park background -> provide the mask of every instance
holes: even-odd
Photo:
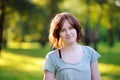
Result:
[[[56,13],[63,12],[69,12],[76,16],[80,21],[82,25],[84,33],[84,38],[82,43],[79,44],[83,45],[87,45],[92,47],[97,51],[98,51],[101,56],[99,60],[99,66],[102,79],[103,80],[120,80],[120,0],[0,0],[0,80],[42,80],[43,78],[43,74],[42,70],[46,54],[53,49],[48,40],[49,26],[49,25],[52,18]]]

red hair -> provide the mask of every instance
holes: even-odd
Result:
[[[82,33],[81,25],[79,21],[76,17],[69,13],[65,12],[64,13],[60,13],[56,14],[54,18],[52,20],[50,25],[49,38],[50,43],[54,46],[52,47],[59,48],[63,47],[62,42],[60,39],[60,38],[59,34],[66,19],[73,27],[74,28],[75,28],[77,32],[77,37],[76,41],[79,42],[80,42],[83,34]]]

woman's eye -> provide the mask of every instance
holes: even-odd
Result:
[[[68,28],[70,29],[75,29],[72,27],[72,26]]]
[[[64,29],[63,29],[59,32],[64,32],[66,30]]]

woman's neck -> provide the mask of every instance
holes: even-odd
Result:
[[[66,50],[71,50],[69,51],[73,50],[73,51],[77,49],[79,49],[77,48],[81,46],[77,43],[75,43],[71,45],[67,45],[63,47],[65,51]]]
[[[62,54],[63,56],[68,55],[68,54],[73,56],[76,55],[80,54],[82,50],[81,46],[77,43],[78,44],[76,44],[69,46],[65,46],[62,48],[61,49]]]

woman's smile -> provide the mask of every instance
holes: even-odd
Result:
[[[66,39],[69,40],[73,38],[73,36],[66,36]]]

